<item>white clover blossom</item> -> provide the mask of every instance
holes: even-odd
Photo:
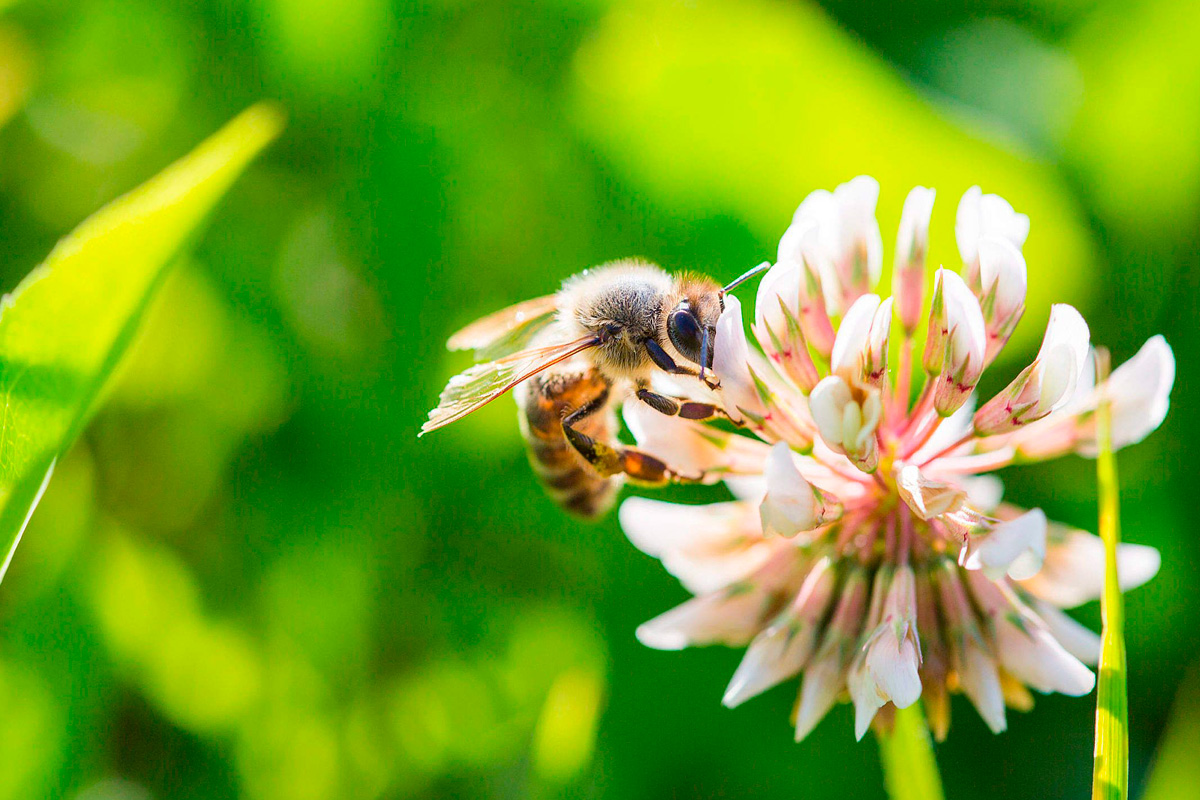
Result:
[[[1002,199],[973,187],[961,200],[956,229],[965,275],[938,269],[933,297],[924,302],[927,231],[934,193],[920,186],[908,196],[897,242],[893,283],[900,363],[887,364],[894,300],[876,295],[882,256],[874,213],[879,184],[862,176],[833,192],[815,192],[801,204],[758,291],[752,328],[761,353],[744,336],[741,306],[731,297],[718,326],[714,365],[726,409],[753,437],[686,420],[629,419],[640,445],[669,459],[680,473],[726,482],[737,500],[692,507],[631,497],[621,508],[621,523],[634,545],[659,559],[696,597],[639,627],[638,636],[648,646],[669,649],[718,643],[748,648],[723,697],[730,708],[800,675],[794,722],[796,740],[804,738],[840,699],[849,695],[859,739],[872,724],[887,725],[893,710],[921,700],[939,741],[948,734],[951,693],[965,693],[993,732],[1006,729],[1006,708],[1029,709],[1033,691],[1083,695],[1092,690],[1100,638],[1061,611],[1097,598],[1102,590],[1104,549],[1098,537],[1048,521],[1043,512],[1002,503],[1000,481],[988,473],[1007,465],[1074,453],[1095,456],[1095,411],[1102,397],[1111,401],[1115,447],[1140,442],[1164,420],[1175,376],[1172,351],[1159,335],[1097,386],[1087,324],[1070,305],[1054,305],[1040,351],[1007,388],[975,410],[974,388],[1025,312],[1026,266],[1021,250],[1030,222]],[[1117,552],[1123,589],[1134,588],[1157,573],[1160,555],[1151,547],[1123,543]],[[926,304],[925,385],[911,401],[914,340]]]
[[[955,231],[958,247],[963,261],[967,283],[974,286],[979,282],[980,276],[981,241],[987,237],[994,237],[1008,241],[1019,249],[1023,246],[1030,229],[1030,221],[1028,216],[1016,212],[1005,199],[993,194],[983,194],[980,186],[973,186],[964,193],[957,210]]]

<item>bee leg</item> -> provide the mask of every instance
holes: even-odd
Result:
[[[679,365],[671,357],[655,340],[647,340],[644,345],[652,361],[661,369],[669,374],[678,375],[685,375],[700,378],[712,391],[720,387],[720,382],[709,374],[701,376],[701,372],[689,367]]]
[[[684,419],[703,421],[719,418],[738,423],[728,415],[724,409],[713,404],[697,402],[681,398],[671,397],[657,393],[645,388],[639,388],[636,393],[637,397],[658,412],[668,416],[678,416]]]
[[[653,339],[647,339],[644,344],[648,354],[653,362],[661,369],[669,374],[681,374],[685,375],[696,376],[698,373],[689,369],[689,368],[678,365],[668,353]]]
[[[623,473],[633,480],[643,484],[659,486],[674,482],[700,482],[705,475],[686,476],[676,472],[660,459],[635,448],[620,446],[615,447],[597,440],[575,427],[582,420],[604,407],[609,396],[606,390],[595,398],[569,413],[562,421],[565,437],[570,444],[601,476],[608,477]]]
[[[574,449],[602,476],[610,477],[624,471],[623,459],[619,451],[583,432],[575,426],[590,415],[604,408],[608,399],[608,390],[606,389],[595,397],[572,411],[563,418],[562,424],[565,437]]]

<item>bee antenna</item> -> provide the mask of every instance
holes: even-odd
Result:
[[[702,335],[701,358],[700,368],[698,378],[704,382],[706,371],[706,367],[710,359],[711,339],[707,328],[705,328]]]
[[[771,265],[770,261],[765,261],[736,278],[728,284],[721,291],[726,294],[736,287],[754,277],[769,269]]]

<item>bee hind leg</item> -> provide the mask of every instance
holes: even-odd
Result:
[[[605,406],[609,394],[605,392],[571,412],[563,420],[563,431],[568,442],[598,473],[605,477],[624,474],[634,481],[646,485],[659,486],[671,483],[691,483],[703,481],[704,475],[689,476],[676,472],[660,459],[638,449],[621,445],[615,446],[597,440],[577,428],[578,423]]]

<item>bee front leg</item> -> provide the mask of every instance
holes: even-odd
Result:
[[[691,476],[683,475],[670,468],[664,461],[650,454],[632,447],[610,445],[586,434],[576,427],[585,418],[603,408],[607,404],[608,395],[606,391],[599,396],[571,412],[563,420],[564,435],[573,448],[602,476],[607,477],[623,473],[632,480],[646,485],[659,486],[674,482],[681,483],[701,482],[705,475]]]
[[[689,367],[678,365],[662,347],[652,340],[646,340],[645,346],[652,361],[661,369],[669,374],[676,375],[684,375],[699,378],[711,390],[716,390],[720,388],[720,382],[710,371],[706,375],[702,370],[698,371]]]

